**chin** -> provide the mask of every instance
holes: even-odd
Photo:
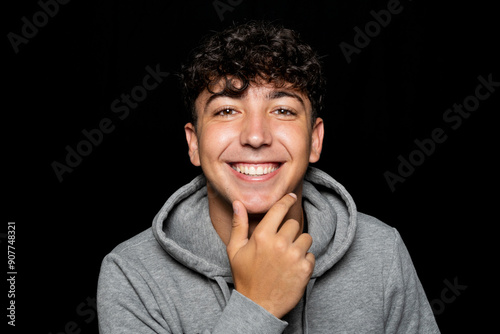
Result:
[[[247,210],[247,213],[250,215],[264,215],[268,212],[271,207],[272,206],[264,207],[266,208],[260,207],[256,207],[246,206]]]
[[[266,195],[266,198],[259,197],[257,200],[255,197],[252,199],[246,199],[241,200],[243,204],[244,204],[248,214],[265,214],[279,199],[280,198],[273,199],[275,198],[268,198]]]

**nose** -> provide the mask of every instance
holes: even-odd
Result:
[[[272,136],[271,134],[269,120],[265,113],[257,112],[250,112],[245,116],[244,122],[240,136],[240,141],[241,145],[245,146],[249,146],[253,148],[258,148],[262,146],[269,146],[272,142]]]

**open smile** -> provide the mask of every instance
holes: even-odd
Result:
[[[237,172],[237,174],[243,177],[260,178],[265,178],[273,176],[279,170],[283,163],[277,162],[254,163],[240,162],[236,162],[234,163],[229,163],[229,165],[233,170]]]
[[[260,176],[264,175],[269,174],[277,170],[281,165],[281,163],[261,163],[257,164],[249,163],[235,163],[230,166],[238,172],[242,174],[253,176]]]

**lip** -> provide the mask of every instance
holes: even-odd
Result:
[[[231,162],[226,164],[232,173],[238,178],[245,181],[256,182],[261,182],[266,181],[272,178],[278,174],[282,167],[284,163],[280,162]],[[257,167],[261,165],[270,164],[277,164],[278,168],[272,172],[264,175],[253,176],[241,173],[234,169],[231,165],[238,164],[238,163],[245,164]]]

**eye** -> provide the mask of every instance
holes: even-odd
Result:
[[[272,112],[279,116],[293,116],[297,114],[295,112],[291,110],[286,108],[280,107]]]
[[[220,109],[214,114],[217,116],[221,116],[223,117],[232,115],[236,114],[236,111],[234,109],[227,107],[225,107]]]

